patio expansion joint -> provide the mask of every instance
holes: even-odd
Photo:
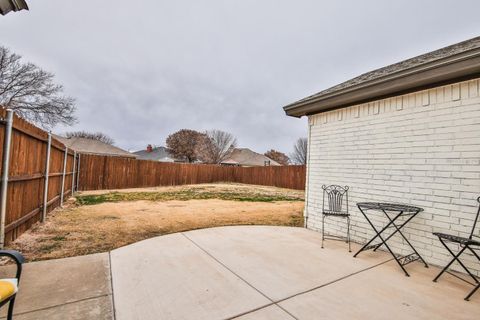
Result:
[[[111,251],[108,252],[109,264],[109,268],[110,282],[111,290],[112,316],[113,320],[117,319],[116,318],[115,300],[114,296],[113,287],[113,283],[112,266],[111,255]]]
[[[278,304],[286,301],[295,297],[303,295],[321,288],[326,287],[335,283],[341,281],[359,274],[373,269],[394,260],[393,258],[384,261],[377,264],[350,274],[320,285],[316,286],[312,288],[286,297],[272,302],[272,304],[255,309],[247,312],[239,316],[247,315],[254,312],[268,307],[272,305],[276,305],[283,310],[296,319],[292,314]],[[240,316],[235,317],[226,319],[227,320],[232,320]]]
[[[55,305],[45,307],[27,311],[16,313],[14,311],[14,316],[29,314],[41,311],[52,309],[63,306],[68,305],[75,304],[81,302],[98,299],[104,297],[113,296],[113,294],[111,293],[106,293],[108,294],[104,294],[92,297],[85,298],[73,301],[71,301]],[[5,317],[0,317],[0,319],[6,319],[6,315]]]
[[[321,288],[328,286],[359,274],[373,269],[385,264],[393,260],[393,258],[386,260],[369,267],[357,271],[326,283],[316,286],[312,288],[292,295],[281,299],[276,301],[276,303],[280,303],[290,299],[298,296],[303,295]]]
[[[394,260],[393,258],[389,258],[383,261],[371,266],[357,271],[339,278],[335,279],[331,281],[311,288],[294,294],[278,300],[273,300],[258,289],[231,269],[221,261],[205,249],[184,233],[181,233],[184,237],[194,244],[197,247],[204,252],[218,263],[245,283],[266,298],[272,302],[268,304],[225,319],[226,320],[232,320],[237,318],[257,311],[274,305],[278,307],[289,315],[294,319],[298,319],[286,309],[279,305],[280,303],[290,299],[298,296],[303,295],[321,288],[325,287],[367,271],[371,270]]]
[[[276,304],[276,302],[269,297],[254,286],[245,279],[243,278],[222,262],[205,249],[198,244],[192,239],[182,232],[181,234],[188,240],[198,248],[219,264],[224,268],[234,275],[239,279],[257,292],[264,297],[270,301],[270,303],[261,306],[233,316],[227,318],[224,320],[229,320],[234,319],[247,314],[257,311],[270,306],[275,305],[283,311],[292,317],[293,319],[298,320],[296,317],[282,307]]]

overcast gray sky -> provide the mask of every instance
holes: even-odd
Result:
[[[282,109],[284,105],[370,70],[480,35],[480,1],[394,1],[246,0],[173,1],[153,0],[81,0],[29,0],[30,11],[12,13],[0,18],[0,45],[4,45],[47,70],[54,72],[69,94],[76,98],[79,122],[72,128],[56,127],[55,132],[81,129],[104,132],[114,138],[118,146],[131,150],[143,149],[148,143],[163,145],[168,134],[182,128],[203,130],[215,128],[231,132],[238,138],[239,145],[263,152],[271,148],[290,153],[295,139],[306,135],[306,119],[287,118]]]

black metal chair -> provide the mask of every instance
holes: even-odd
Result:
[[[480,214],[480,197],[478,197],[477,200],[479,202],[479,206],[469,237],[464,237],[458,236],[442,233],[432,233],[439,238],[439,240],[447,250],[453,257],[453,258],[435,278],[433,281],[436,282],[443,273],[446,272],[453,275],[453,276],[458,277],[457,275],[453,274],[448,271],[449,268],[456,260],[460,265],[474,281],[474,283],[469,283],[476,287],[464,298],[468,301],[471,296],[480,288],[480,282],[464,264],[459,258],[467,249],[480,261],[480,257],[475,250],[480,250],[480,232],[476,234],[475,232],[477,224]],[[453,243],[459,246],[460,250],[455,254],[451,248],[447,246],[447,243]]]
[[[322,186],[323,192],[322,217],[322,249],[324,246],[324,239],[339,240],[346,241],[348,245],[349,252],[351,252],[350,237],[350,215],[348,212],[348,186],[330,185],[328,186],[324,185]],[[326,234],[325,229],[325,220],[327,217],[332,218],[337,218],[346,219],[347,225],[347,236],[345,237],[335,236],[337,235]]]
[[[22,271],[22,265],[25,260],[23,256],[18,252],[13,250],[0,250],[0,257],[7,257],[13,260],[16,264],[16,273],[15,278],[4,279],[0,279],[0,307],[2,307],[8,303],[9,304],[8,311],[7,320],[12,320],[13,316],[13,311],[16,295],[18,291],[18,288]]]

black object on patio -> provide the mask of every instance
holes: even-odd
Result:
[[[480,261],[480,257],[474,250],[480,250],[480,235],[475,233],[476,226],[479,219],[480,213],[480,196],[476,199],[479,203],[479,207],[475,218],[473,222],[473,226],[469,237],[463,237],[442,233],[432,233],[439,238],[439,240],[442,244],[453,257],[453,258],[435,278],[433,281],[436,282],[443,273],[446,272],[456,277],[459,277],[454,274],[447,271],[453,262],[457,261],[461,266],[474,281],[476,283],[472,283],[466,281],[476,287],[463,299],[468,301],[471,296],[480,288],[480,282],[464,264],[459,258],[467,249]],[[447,243],[453,243],[460,246],[459,252],[455,254],[451,248],[447,246]],[[478,240],[472,238],[474,237],[478,238]],[[465,281],[465,279],[461,279]]]
[[[0,250],[0,257],[7,257],[13,260],[16,264],[16,273],[15,278],[7,279],[0,279],[0,307],[4,306],[5,304],[9,303],[8,311],[7,320],[12,320],[13,316],[13,309],[22,271],[22,265],[25,260],[23,256],[18,252],[13,250]]]
[[[338,185],[328,185],[330,186],[322,185],[323,193],[322,216],[322,243],[321,247],[324,248],[324,239],[339,240],[346,241],[348,245],[349,252],[351,252],[350,237],[350,215],[348,212],[348,186],[343,187]],[[347,236],[343,237],[332,235],[328,235],[325,238],[325,233],[324,222],[327,217],[339,218],[346,219],[347,225]],[[345,197],[345,202],[343,201]]]
[[[354,256],[355,258],[360,252],[373,249],[375,251],[384,245],[407,276],[409,275],[404,266],[414,261],[421,260],[428,269],[428,265],[401,231],[402,228],[415,217],[418,213],[424,210],[421,208],[402,204],[388,203],[362,202],[364,203],[357,203],[357,206],[368,222],[370,224],[376,235],[363,246]],[[403,256],[396,254],[391,250],[386,242],[398,233],[402,237],[412,250],[413,252],[410,254]],[[367,214],[368,210],[381,212],[385,215],[389,222],[379,231],[369,219]],[[391,228],[395,229],[392,233],[386,237],[381,236],[385,231]],[[394,222],[401,217],[409,217],[399,225]],[[379,243],[371,244],[377,238],[381,239]]]

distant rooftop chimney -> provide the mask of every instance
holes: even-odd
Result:
[[[148,152],[152,152],[153,150],[153,148],[151,144],[148,144],[146,150]]]

